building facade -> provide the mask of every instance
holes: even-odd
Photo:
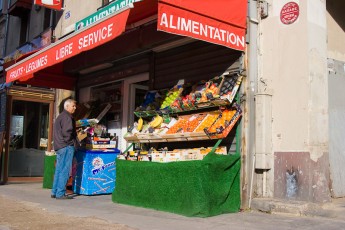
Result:
[[[157,31],[157,1],[145,0],[141,3],[130,3],[138,4],[145,10],[129,16],[125,33],[114,40],[80,55],[67,59],[57,74],[47,71],[44,76],[52,76],[53,85],[41,80],[39,86],[46,86],[42,94],[52,94],[54,99],[49,99],[50,126],[57,113],[60,101],[69,96],[76,96],[79,102],[88,102],[99,86],[114,82],[117,84],[106,86],[119,88],[123,97],[123,102],[120,108],[121,112],[112,114],[121,118],[121,124],[113,123],[114,130],[122,136],[134,118],[129,115],[136,105],[134,95],[142,90],[171,87],[177,80],[186,76],[191,80],[218,74],[220,70],[229,69],[241,70],[246,76],[241,87],[241,98],[244,112],[239,133],[237,145],[242,155],[242,207],[249,207],[252,198],[258,197],[301,200],[311,202],[327,202],[333,197],[345,196],[345,176],[341,169],[345,160],[344,145],[340,138],[345,137],[342,121],[344,117],[343,84],[345,55],[344,30],[344,17],[341,12],[344,5],[341,0],[275,1],[248,1],[247,44],[244,52],[199,42],[186,38]],[[103,9],[112,2],[99,0],[90,2],[65,0],[63,10],[57,11],[33,5],[20,5],[18,0],[11,2],[3,1],[3,9],[12,9],[12,13],[2,15],[2,23],[9,26],[1,27],[0,47],[3,46],[3,60],[12,55],[27,43],[51,31],[49,37],[53,43],[78,32],[78,22]],[[56,79],[61,79],[71,85],[67,91],[54,86]],[[188,63],[188,67],[184,68],[179,59]],[[119,145],[123,149],[128,145],[125,141]],[[51,139],[47,133],[48,144]]]
[[[266,1],[261,6],[262,14],[258,22],[258,75],[256,80],[257,94],[255,120],[255,141],[256,157],[255,162],[257,195],[264,197],[271,197],[285,199],[294,199],[313,202],[327,202],[332,197],[344,197],[344,172],[340,169],[345,159],[343,144],[341,140],[344,135],[343,128],[344,110],[343,97],[345,49],[344,36],[344,18],[339,11],[345,4],[341,1],[323,1]]]

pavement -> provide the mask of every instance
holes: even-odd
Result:
[[[285,200],[266,198],[256,198],[252,200],[251,207],[252,209],[268,213],[275,214],[283,214],[281,213],[289,214],[297,216],[301,216],[322,217],[340,219],[345,219],[344,215],[345,211],[345,197],[342,198],[332,199],[332,201],[328,203],[313,203],[301,201],[291,200]]]
[[[226,214],[205,218],[186,217],[166,212],[143,208],[113,203],[110,195],[84,196],[77,196],[73,199],[63,201],[50,198],[50,189],[43,189],[41,183],[15,183],[0,186],[0,196],[17,201],[23,202],[39,208],[52,214],[59,213],[74,217],[93,217],[105,220],[111,223],[118,224],[123,224],[136,229],[145,230],[176,230],[195,229],[202,230],[207,229],[218,230],[241,229],[297,229],[345,229],[345,198],[337,199],[330,203],[322,205],[307,204],[298,202],[290,202],[276,201],[268,199],[253,199],[252,206],[261,212],[253,210],[248,210],[238,213]],[[304,210],[310,210],[307,212],[295,211],[304,206]]]

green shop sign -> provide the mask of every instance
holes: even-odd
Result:
[[[79,21],[75,24],[75,31],[79,30],[84,27],[86,27],[96,22],[109,15],[113,14],[118,11],[132,3],[142,1],[140,0],[115,0],[105,7],[94,13],[83,19]]]

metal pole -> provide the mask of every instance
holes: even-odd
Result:
[[[249,197],[248,206],[250,209],[252,199],[255,168],[255,94],[257,93],[258,59],[258,6],[259,2],[255,0],[249,0],[248,9],[249,23],[248,28],[249,38],[248,55],[248,59],[247,96],[247,106],[248,110],[247,114],[248,118],[245,134],[246,132],[247,154],[248,161],[247,162],[248,173],[247,175],[251,174],[249,181]]]

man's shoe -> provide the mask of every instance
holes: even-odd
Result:
[[[56,198],[56,195],[51,195],[51,198]]]
[[[55,198],[59,200],[61,199],[62,200],[70,199],[74,199],[73,198],[72,196],[68,196],[64,195],[65,196],[57,197]]]

